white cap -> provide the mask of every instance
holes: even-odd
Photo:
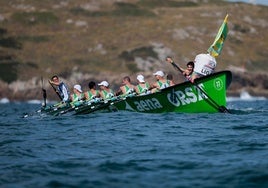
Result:
[[[138,75],[137,78],[138,81],[142,83],[146,82],[144,80],[144,76],[142,75]]]
[[[109,85],[110,84],[106,81],[103,81],[97,85],[102,86],[108,87]]]
[[[163,77],[164,77],[164,75],[163,71],[158,71],[154,73],[153,75],[157,76],[156,75]]]
[[[77,91],[82,92],[81,85],[76,84],[75,86],[74,84],[74,89],[79,90]]]

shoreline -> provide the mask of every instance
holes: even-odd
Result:
[[[267,100],[268,98],[268,92],[251,93],[245,90],[241,90],[243,91],[227,91],[227,95],[226,99],[228,100],[228,98],[240,98],[241,100],[246,99],[262,98],[265,100]],[[0,99],[0,104],[10,103],[17,102],[25,102],[35,104],[40,104],[44,101],[43,100],[41,97],[33,98],[19,98],[19,97],[15,99],[11,99],[7,97],[3,97],[1,98]],[[47,102],[50,103],[56,103],[58,100],[54,98],[50,98],[52,99],[47,99]]]
[[[230,85],[226,90],[227,97],[239,97],[242,93],[247,92],[249,96],[256,97],[263,97],[268,98],[268,75],[263,73],[258,73],[238,72],[232,71],[232,81]],[[39,100],[43,100],[42,96],[43,96],[42,90],[40,86],[37,78],[34,78],[27,81],[17,81],[10,84],[0,81],[0,100],[4,99],[10,101],[20,101]],[[58,101],[58,97],[53,89],[46,83],[43,87],[46,89],[47,99],[54,101]],[[98,77],[94,78],[81,77],[81,78],[75,82],[80,84],[86,88],[87,84],[86,80],[102,80]],[[115,87],[111,89],[119,88],[119,85],[115,82],[118,80],[116,76],[110,76],[111,84]],[[65,79],[68,80],[73,80],[72,77]],[[73,86],[73,83],[68,84]]]

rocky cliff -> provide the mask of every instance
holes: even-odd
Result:
[[[41,76],[43,80],[43,86],[48,89],[49,97],[56,98],[47,81],[52,75],[57,74],[68,83],[70,87],[80,82],[85,90],[89,80],[100,81],[106,79],[116,88],[120,85],[123,75],[130,75],[133,80],[138,73],[145,74],[148,80],[152,79],[152,73],[160,69],[168,73],[174,74],[177,82],[183,81],[169,65],[163,62],[166,56],[172,56],[182,67],[188,60],[193,60],[196,54],[205,52],[213,41],[220,25],[228,12],[229,16],[228,24],[229,33],[221,55],[217,59],[218,63],[217,70],[230,69],[234,75],[232,84],[228,91],[229,95],[236,95],[245,89],[254,95],[267,95],[267,78],[268,36],[267,32],[268,24],[268,8],[264,6],[259,6],[241,3],[231,3],[223,1],[195,0],[191,1],[173,0],[91,0],[87,1],[81,0],[41,1],[21,0],[2,0],[0,4],[1,9],[0,18],[0,98],[6,97],[12,100],[25,100],[41,98]]]

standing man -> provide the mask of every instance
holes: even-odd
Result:
[[[70,95],[69,90],[66,84],[59,80],[59,77],[56,75],[54,75],[49,82],[54,89],[56,93],[57,93],[60,98],[62,102],[66,102],[70,101]],[[56,88],[54,87],[55,85],[56,87]]]
[[[206,76],[213,73],[216,67],[217,63],[215,58],[209,54],[198,54],[195,58],[194,62],[195,62],[193,73],[191,81],[194,82],[195,79],[198,78],[205,76]]]

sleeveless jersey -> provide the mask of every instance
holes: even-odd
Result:
[[[130,88],[129,86],[125,85],[123,86],[125,90],[125,93],[122,95],[127,95],[133,93],[134,92],[134,88]]]
[[[110,89],[110,91],[108,92],[105,90],[103,90],[101,91],[104,97],[104,99],[108,99],[114,97],[113,91]]]
[[[148,82],[146,82],[144,87],[143,87],[139,84],[138,86],[137,84],[138,93],[140,94],[145,93],[149,90],[150,86]]]
[[[164,82],[158,81],[157,82],[157,83],[160,89],[163,89],[170,86],[170,81],[169,80],[165,80],[167,81],[163,83]]]
[[[94,95],[91,91],[87,91],[87,92],[89,99],[90,100],[95,98],[97,98],[95,97],[99,95],[99,91],[97,89],[95,94]]]
[[[78,96],[78,95],[74,93],[73,95],[72,93],[72,98],[74,100],[70,103],[73,104],[71,105],[78,106],[82,104],[82,101],[80,101],[84,98],[84,94],[82,92],[80,96]]]

